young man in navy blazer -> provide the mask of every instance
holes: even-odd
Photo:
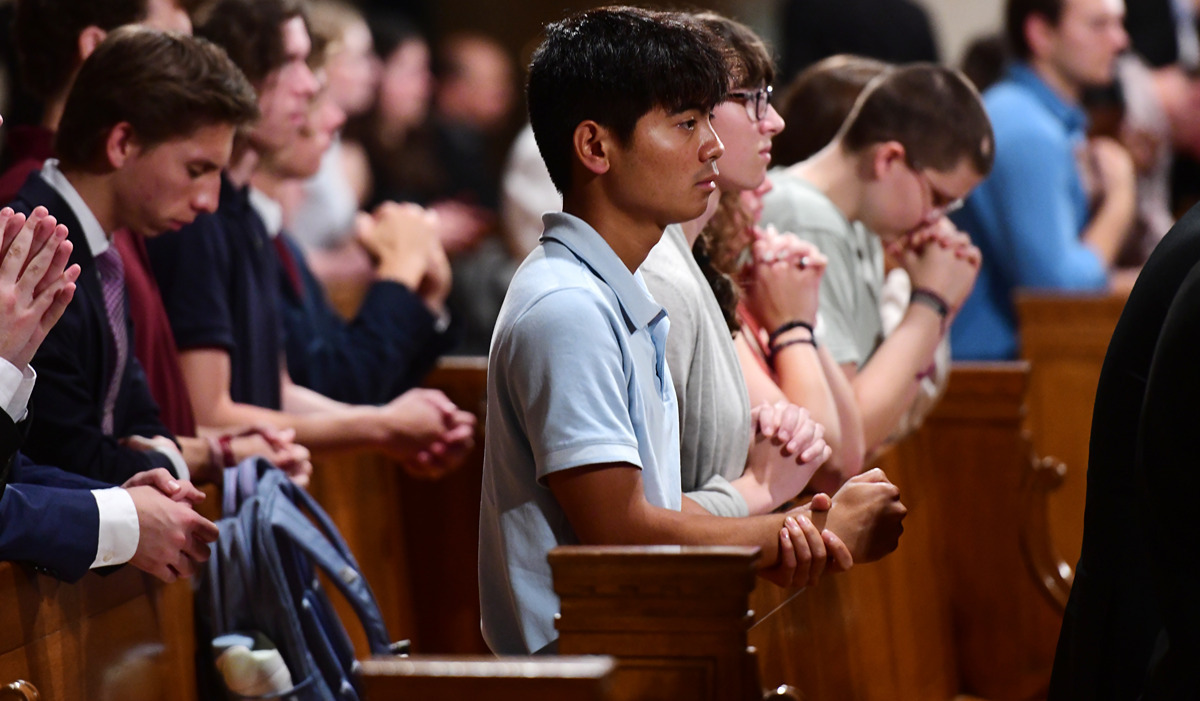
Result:
[[[0,513],[0,559],[31,562],[38,571],[73,582],[92,568],[130,563],[166,581],[193,574],[197,564],[209,558],[208,543],[216,538],[217,528],[191,508],[205,496],[188,483],[175,480],[165,469],[136,474],[121,487],[109,486],[63,470],[35,463],[17,451],[23,439],[21,425],[26,420],[26,400],[36,378],[28,363],[49,330],[60,317],[73,296],[80,269],[76,264],[64,269],[72,247],[65,228],[39,206],[28,219],[9,208],[0,209],[0,375]]]
[[[252,89],[223,51],[204,40],[137,27],[125,27],[112,32],[84,63],[67,100],[55,142],[56,156],[28,178],[12,206],[23,213],[42,205],[68,228],[73,247],[71,261],[82,269],[74,299],[36,354],[41,378],[29,401],[34,414],[25,448],[33,459],[116,485],[139,472],[162,466],[183,479],[197,466],[212,467],[207,443],[196,439],[185,443],[186,456],[162,422],[135,354],[124,296],[124,278],[110,240],[119,228],[147,237],[189,223],[200,213],[216,209],[220,170],[228,163],[235,130],[258,114]]]

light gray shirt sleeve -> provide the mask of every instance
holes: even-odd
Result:
[[[705,335],[710,332],[699,295],[712,292],[695,287],[674,246],[677,242],[665,240],[654,249],[641,270],[650,293],[667,311],[671,326],[667,341],[666,354],[678,400],[681,442],[681,481],[685,495],[714,515],[733,517],[749,516],[749,509],[745,500],[722,473],[742,472],[745,454],[737,465],[716,464],[729,459],[719,441],[705,442],[694,432],[705,431],[713,406],[705,406],[704,396],[720,402],[722,397],[712,397],[719,378],[715,372],[703,368],[703,343],[715,341]],[[744,427],[727,426],[721,430],[743,430]]]
[[[819,323],[816,331],[818,343],[827,348],[836,362],[840,364],[852,362],[859,365],[866,361],[872,349],[860,347],[856,334],[854,301],[856,296],[854,291],[859,277],[857,254],[844,238],[822,229],[799,227],[793,232],[798,236],[814,244],[829,260],[820,284]]]

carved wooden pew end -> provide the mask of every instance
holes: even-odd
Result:
[[[539,658],[445,657],[375,658],[362,662],[361,675],[366,701],[382,701],[420,699],[424,701],[459,701],[473,697],[493,701],[557,701],[564,699],[587,701],[604,701],[611,698],[612,675],[616,665],[612,658],[601,656],[564,656]]]
[[[755,584],[755,564],[759,556],[758,548],[665,546],[643,547],[568,546],[554,549],[548,554],[561,611],[557,620],[560,654],[609,654],[620,658],[614,681],[614,699],[676,699],[742,701],[763,698],[755,655],[746,638],[752,621],[748,601]]]

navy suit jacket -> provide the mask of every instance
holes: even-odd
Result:
[[[300,283],[298,290],[288,276],[285,263],[280,265],[280,298],[283,304],[284,333],[288,372],[293,381],[339,401],[356,404],[383,404],[418,384],[450,343],[450,336],[435,330],[435,318],[418,296],[403,285],[393,281],[378,281],[371,285],[355,318],[347,323],[330,305],[322,287],[309,268],[300,249],[285,232],[278,234],[294,260]]]
[[[99,524],[98,506],[90,490],[109,486],[50,466],[37,465],[17,451],[22,436],[7,413],[0,411],[0,552],[0,561],[21,561],[31,563],[39,571],[67,581],[76,581],[87,573],[96,556]]]
[[[173,436],[160,420],[158,407],[150,393],[142,367],[135,357],[131,325],[126,304],[126,324],[117,332],[127,334],[129,352],[114,410],[114,436],[105,435],[101,429],[104,398],[110,375],[111,355],[108,320],[103,293],[91,251],[75,214],[57,192],[36,172],[31,175],[11,206],[17,211],[27,213],[40,204],[69,229],[68,239],[75,245],[69,262],[81,264],[81,271],[73,301],[42,344],[32,363],[39,376],[29,403],[34,417],[23,449],[34,460],[112,484],[120,484],[136,473],[160,466],[175,472],[168,458],[157,452],[147,452],[122,446],[117,438],[129,436]]]

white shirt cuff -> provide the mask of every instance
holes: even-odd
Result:
[[[104,489],[92,490],[99,512],[99,522],[97,552],[91,568],[110,566],[123,564],[132,559],[138,547],[140,536],[138,514],[132,498],[125,489],[118,487]]]
[[[184,459],[179,451],[173,447],[156,446],[152,450],[166,456],[171,462],[178,479],[188,481],[190,481],[190,471]]]
[[[10,362],[5,359],[0,358],[0,404],[15,423],[25,418],[27,405],[36,379],[36,374],[31,366],[27,365],[24,371],[20,371]]]

